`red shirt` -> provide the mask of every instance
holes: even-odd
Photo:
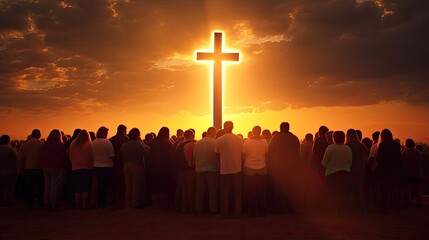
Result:
[[[93,157],[92,144],[91,142],[86,142],[82,147],[76,146],[75,141],[75,140],[71,143],[70,148],[70,158],[72,165],[72,170],[81,169],[93,169],[94,161]]]

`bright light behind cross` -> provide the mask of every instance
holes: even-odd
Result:
[[[240,53],[236,52],[223,52],[223,43],[222,32],[215,31],[214,34],[214,43],[213,41],[214,48],[212,52],[198,51],[196,58],[198,62],[198,60],[207,61],[213,61],[213,126],[218,129],[222,128],[223,102],[222,94],[223,90],[223,86],[222,81],[223,77],[222,64],[223,61],[234,61],[238,62]]]

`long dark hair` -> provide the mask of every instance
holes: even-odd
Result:
[[[57,129],[53,129],[55,130],[52,130],[47,138],[47,141],[58,141],[62,143],[63,143],[62,139],[62,135],[60,131]]]
[[[168,141],[169,137],[169,128],[165,127],[163,127],[159,130],[158,137],[161,139],[167,139]]]

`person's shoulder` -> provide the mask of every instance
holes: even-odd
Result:
[[[409,148],[407,148],[403,150],[402,153],[404,155],[406,155],[410,153],[410,151],[413,151]]]
[[[243,147],[247,147],[252,145],[252,143],[253,145],[255,141],[250,138],[246,140],[243,142]]]
[[[107,140],[109,139],[103,138],[98,138],[96,139],[95,139],[93,143],[96,141],[100,144],[108,145],[112,145],[111,141]]]
[[[197,143],[201,141],[205,142],[214,143],[216,142],[216,139],[211,137],[206,137],[204,138],[197,142]]]
[[[125,143],[121,144],[120,148],[123,149],[128,147],[131,143],[131,141],[126,141],[128,142],[123,142]]]
[[[341,145],[346,149],[348,149],[346,150],[352,152],[351,147],[345,144]]]
[[[13,147],[8,144],[0,144],[0,148],[7,149],[5,150],[10,151],[15,150]]]
[[[359,145],[362,149],[367,150],[368,150],[367,146],[361,142],[359,142]]]
[[[24,142],[23,142],[20,147],[20,149],[22,149],[26,147],[28,142],[28,141]]]
[[[216,139],[216,143],[221,143],[219,142],[225,141],[223,140],[227,138],[226,134],[225,134],[221,136]]]
[[[299,141],[298,137],[294,134],[292,132],[288,132],[288,136],[290,136],[290,137]]]
[[[331,151],[337,148],[336,144],[330,144],[332,145],[328,145],[326,149],[326,151]]]
[[[414,154],[420,157],[421,155],[423,158],[423,153],[417,149],[413,148],[408,148],[404,150],[404,151],[408,150]]]
[[[184,146],[184,148],[190,149],[191,148],[195,147],[196,143],[195,141],[191,141],[187,142]]]
[[[243,140],[240,136],[236,135],[234,135],[234,139],[235,143],[239,145],[243,145]]]
[[[241,142],[242,141],[244,140],[239,136],[236,134],[232,134],[234,138],[238,140],[238,138]]]
[[[139,141],[134,141],[137,143],[134,143],[135,145],[139,147],[144,148],[144,146],[143,142]]]

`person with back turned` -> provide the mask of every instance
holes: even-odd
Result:
[[[41,134],[40,130],[34,129],[31,134],[31,139],[22,145],[19,150],[19,165],[21,169],[23,169],[26,186],[26,197],[27,207],[33,208],[35,204],[34,201],[35,196],[37,196],[39,207],[44,207],[44,185],[43,187],[44,180],[42,168],[41,169],[39,158],[39,152],[43,142],[40,140]]]
[[[232,133],[232,131],[234,126],[232,121],[225,121],[224,126],[225,134],[216,140],[215,151],[218,155],[220,163],[221,198],[220,215],[222,217],[227,217],[229,214],[229,200],[231,193],[234,200],[234,213],[235,217],[241,216],[242,208],[242,161],[241,156],[243,139]]]
[[[206,190],[208,190],[209,202],[209,212],[213,215],[218,213],[218,202],[219,180],[220,179],[219,170],[220,166],[215,151],[216,139],[215,141],[216,132],[216,128],[210,127],[207,131],[206,137],[196,143],[193,154],[194,158],[196,175],[196,210],[197,214],[202,214],[204,206],[204,197]]]

